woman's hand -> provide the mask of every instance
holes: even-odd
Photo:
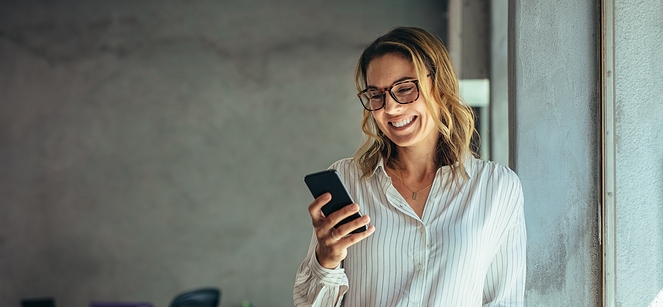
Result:
[[[356,229],[369,224],[370,218],[366,215],[342,225],[335,229],[334,225],[346,218],[359,211],[359,206],[356,204],[350,204],[339,210],[332,213],[326,218],[321,209],[326,204],[331,200],[331,193],[324,193],[313,201],[308,207],[312,222],[318,242],[316,249],[316,256],[319,263],[324,267],[330,269],[336,268],[347,255],[347,248],[366,238],[375,231],[375,227],[371,225],[364,232],[349,234]]]

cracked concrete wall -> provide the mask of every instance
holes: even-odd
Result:
[[[295,271],[305,252],[312,231],[306,207],[312,200],[302,180],[306,173],[323,169],[336,160],[353,154],[360,142],[360,107],[352,79],[355,62],[366,44],[395,25],[414,25],[440,31],[442,9],[436,1],[277,1],[101,1],[0,1],[0,306],[17,306],[19,298],[53,296],[58,306],[86,306],[90,300],[147,300],[164,307],[178,291],[208,285],[219,286],[223,292],[222,306],[238,306],[245,298],[260,306],[290,306]]]
[[[516,0],[510,2],[511,39],[510,104],[514,130],[511,138],[511,160],[522,182],[525,198],[525,209],[528,232],[528,274],[526,298],[527,306],[600,306],[601,276],[600,249],[598,235],[599,142],[598,135],[599,120],[597,39],[598,1],[526,1]]]

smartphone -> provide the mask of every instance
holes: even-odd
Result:
[[[304,180],[314,198],[318,197],[326,192],[330,192],[332,196],[331,201],[322,207],[322,211],[325,216],[328,216],[332,213],[354,202],[348,192],[340,178],[337,171],[333,169],[330,169],[306,175]],[[358,212],[344,219],[333,227],[336,228],[339,226],[361,217],[361,214]],[[359,233],[367,230],[367,226],[365,225],[352,231],[351,233]]]

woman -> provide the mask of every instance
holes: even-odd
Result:
[[[364,108],[362,127],[367,139],[354,158],[341,160],[329,167],[337,170],[356,203],[348,206],[325,217],[320,208],[331,199],[329,194],[323,194],[309,205],[314,232],[307,255],[297,273],[294,291],[294,304],[300,306],[523,306],[525,278],[525,250],[526,238],[521,185],[517,176],[509,168],[475,158],[469,145],[475,130],[472,110],[459,99],[458,81],[445,48],[437,37],[419,28],[401,27],[394,29],[376,40],[366,48],[359,59],[355,75],[358,94]],[[365,216],[334,229],[338,222],[360,210]],[[365,232],[350,234],[353,229],[369,224]]]

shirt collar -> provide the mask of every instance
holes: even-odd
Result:
[[[468,178],[470,178],[474,168],[475,164],[474,162],[476,159],[472,154],[468,154],[465,159],[464,164],[465,168],[464,171]],[[384,175],[388,177],[384,163],[384,158],[381,157],[373,171],[372,176],[378,173],[382,173]],[[443,166],[438,169],[438,173],[446,171],[452,168],[449,166]]]
[[[376,175],[377,173],[381,173],[385,175],[386,176],[388,176],[384,165],[384,159],[381,157],[378,162],[376,166],[373,171],[372,176]]]

